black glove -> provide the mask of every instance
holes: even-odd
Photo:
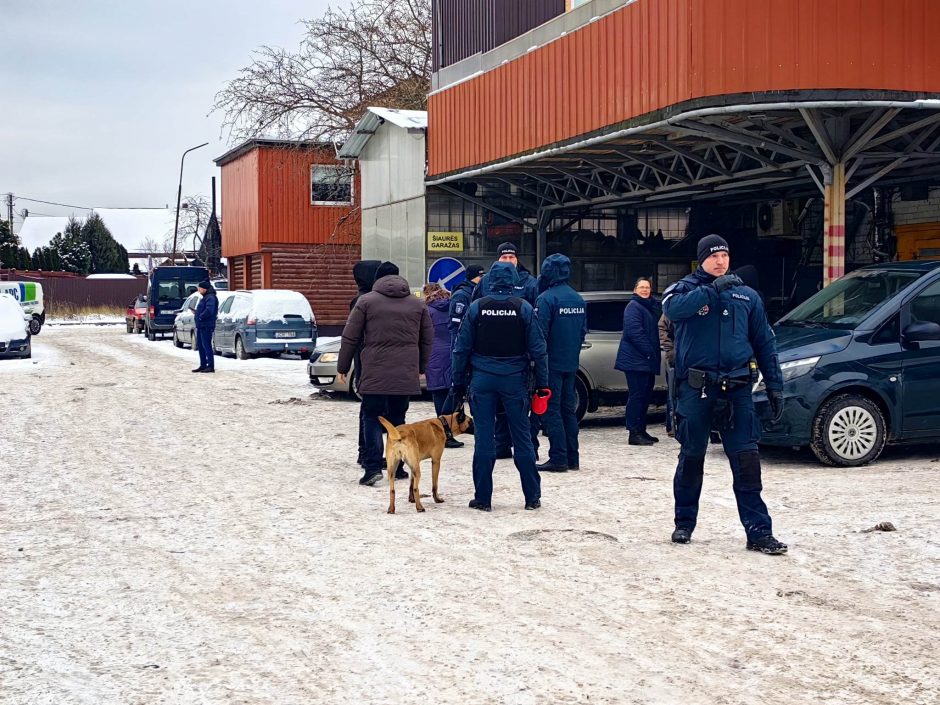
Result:
[[[466,385],[462,384],[452,384],[450,391],[451,396],[453,396],[455,400],[461,402],[465,399],[467,390]]]
[[[782,417],[784,409],[784,401],[782,391],[768,391],[768,397],[772,414],[772,422],[776,423],[780,421]]]
[[[714,288],[720,293],[728,289],[738,286],[742,286],[744,283],[741,278],[734,274],[725,274],[715,279],[713,283]]]

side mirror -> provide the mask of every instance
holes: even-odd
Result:
[[[915,343],[931,341],[940,341],[940,324],[934,322],[924,321],[918,321],[910,324],[903,330],[903,338],[906,343]]]

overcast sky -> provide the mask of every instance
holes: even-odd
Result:
[[[186,156],[182,195],[211,192],[210,178],[219,172],[212,161],[231,146],[220,132],[222,114],[209,114],[217,91],[250,61],[251,52],[264,44],[296,49],[304,31],[298,20],[320,16],[327,6],[347,4],[340,0],[127,0],[0,0],[0,112],[0,191],[6,220],[6,194],[81,206],[132,207],[175,206],[181,154],[188,148],[209,141],[209,145]],[[25,201],[15,202],[15,210],[52,215],[85,214],[78,210]]]

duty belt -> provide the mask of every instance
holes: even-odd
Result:
[[[727,391],[745,386],[752,383],[752,371],[750,367],[745,367],[723,375],[706,370],[691,368],[688,371],[687,381],[693,389],[704,389],[709,386],[717,386],[723,391]]]

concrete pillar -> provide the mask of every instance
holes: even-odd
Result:
[[[845,228],[846,194],[845,163],[838,162],[832,165],[832,176],[826,183],[824,187],[824,230],[823,253],[823,285],[826,286],[836,279],[842,277],[845,272]]]

